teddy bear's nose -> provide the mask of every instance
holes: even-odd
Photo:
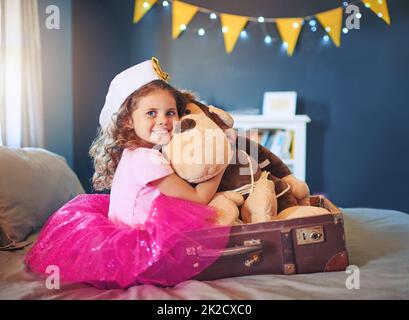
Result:
[[[182,133],[188,130],[189,130],[193,129],[196,125],[196,124],[195,120],[191,119],[187,118],[189,119],[184,119],[181,121],[180,132]]]

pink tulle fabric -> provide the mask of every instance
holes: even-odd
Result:
[[[191,250],[212,250],[216,252],[225,247],[228,242],[230,227],[219,227],[218,237],[210,241],[204,237],[191,236],[200,233],[191,231],[214,227],[213,223],[215,212],[211,207],[161,195],[153,201],[150,214],[145,224],[132,227],[112,223],[107,217],[109,205],[109,195],[88,194],[78,196],[66,204],[51,216],[41,231],[37,241],[25,257],[25,262],[29,270],[41,273],[47,273],[47,266],[58,266],[62,281],[89,283],[99,288],[124,288],[139,284],[151,284],[165,286],[172,286],[192,278],[215,262],[217,255],[210,259],[202,260],[191,254]]]

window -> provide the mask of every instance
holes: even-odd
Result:
[[[41,71],[40,39],[38,8],[37,0],[0,0],[0,145],[6,145],[11,147],[32,146],[43,146],[43,125]]]
[[[2,78],[5,80],[3,84],[3,96],[2,100],[3,106],[3,110],[2,117],[6,117],[0,124],[6,124],[4,129],[7,137],[7,145],[13,147],[19,147],[21,144],[21,60],[21,53],[22,49],[21,44],[21,28],[20,1],[11,0],[0,0],[4,2],[6,6],[1,6],[5,13],[1,15],[3,17],[1,24],[4,30],[2,30],[3,35],[1,45],[1,49],[3,53],[1,73],[3,73]]]

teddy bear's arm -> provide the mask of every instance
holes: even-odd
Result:
[[[283,161],[266,148],[260,144],[259,144],[248,138],[246,138],[246,152],[254,157],[251,153],[255,151],[252,150],[258,150],[258,163],[260,164],[263,171],[268,171],[273,175],[279,178],[283,178],[287,176],[292,174],[289,168],[285,165]]]

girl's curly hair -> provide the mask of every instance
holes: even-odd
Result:
[[[155,80],[138,89],[127,98],[116,113],[112,116],[112,120],[106,128],[99,128],[95,139],[90,147],[89,154],[93,160],[94,172],[92,179],[93,188],[97,191],[103,191],[111,188],[113,177],[123,152],[125,148],[133,150],[139,147],[150,147],[147,143],[138,137],[133,129],[125,125],[129,120],[133,112],[137,108],[139,100],[144,97],[157,90],[166,90],[174,97],[176,104],[179,117],[181,117],[185,110],[187,98],[180,92],[164,81],[160,80]]]

